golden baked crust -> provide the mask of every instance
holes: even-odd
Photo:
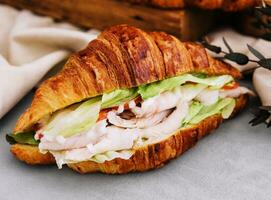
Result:
[[[177,157],[192,147],[204,136],[208,134],[219,126],[223,120],[220,115],[214,115],[204,120],[198,124],[190,128],[180,130],[170,136],[162,141],[135,149],[134,155],[128,160],[117,158],[113,160],[102,163],[97,163],[90,161],[86,161],[73,164],[67,164],[70,168],[82,174],[86,173],[101,172],[111,174],[120,174],[137,171],[144,171],[160,167],[170,160]],[[54,158],[50,153],[44,154],[39,153],[38,148],[33,146],[18,144],[16,144],[11,146],[11,152],[20,160],[32,165],[39,164],[54,164]],[[242,95],[237,100],[235,110],[232,115],[232,116],[244,108],[247,102],[247,95]]]
[[[32,165],[43,165],[54,164],[55,162],[54,156],[49,153],[43,154],[42,155],[39,151],[38,147],[36,146],[21,144],[18,143],[11,146],[11,151],[17,159],[18,159]]]
[[[15,133],[22,132],[28,129],[39,120],[47,115],[70,105],[101,94],[110,91],[121,88],[129,88],[186,73],[191,73],[195,72],[216,75],[229,74],[236,78],[240,76],[240,72],[226,63],[216,60],[208,55],[205,49],[200,44],[185,42],[181,42],[174,37],[165,33],[157,32],[147,33],[137,28],[126,25],[118,25],[110,28],[101,33],[97,39],[90,42],[86,49],[72,55],[67,62],[62,70],[55,76],[43,82],[37,90],[31,105],[20,117],[14,129]]]
[[[127,0],[132,3],[142,4],[146,4],[159,7],[166,8],[177,8],[194,7],[198,7],[202,9],[222,9],[226,11],[235,11],[247,9],[260,4],[262,2],[259,0]]]

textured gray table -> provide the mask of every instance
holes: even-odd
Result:
[[[1,152],[0,157],[0,200],[14,200],[18,199],[23,200],[49,200],[47,199],[55,200],[59,199],[68,200],[76,199],[80,200],[87,199],[139,199],[143,200],[148,199],[187,199],[191,200],[200,199],[216,200],[225,199],[238,199],[264,200],[271,199],[271,129],[268,129],[263,125],[256,127],[250,127],[247,123],[252,116],[247,109],[233,120],[225,122],[216,132],[203,139],[193,148],[177,159],[160,169],[144,173],[136,173],[124,175],[108,175],[98,174],[80,175],[66,168],[58,170],[56,166],[42,167],[37,167],[29,166],[16,160],[9,152],[9,146],[5,141],[5,134],[11,131],[15,123],[17,117],[26,107],[30,103],[32,96],[31,92],[9,113],[0,121],[0,148]]]

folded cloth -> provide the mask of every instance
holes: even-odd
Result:
[[[247,55],[250,59],[255,60],[259,60],[248,50],[247,45],[248,44],[257,50],[267,58],[271,58],[270,49],[271,51],[271,42],[263,39],[246,36],[238,33],[231,29],[227,28],[226,29],[222,29],[207,36],[210,43],[214,45],[219,46],[225,51],[228,51],[223,42],[222,37],[224,37],[234,52],[238,52]],[[260,67],[255,70],[253,76],[253,83],[254,87],[260,98],[263,106],[271,106],[271,70]],[[257,63],[250,62],[246,65],[239,65],[231,61],[225,60],[227,62],[239,69],[239,70],[244,71],[257,67]]]
[[[258,60],[249,50],[247,46],[248,45],[249,45],[268,57],[270,57],[271,42],[260,38],[257,38],[249,36],[243,35],[229,28],[224,28],[210,34],[207,37],[210,43],[217,46],[221,47],[223,51],[228,52],[228,50],[225,45],[222,39],[224,37],[234,52],[238,52],[247,55],[250,59],[254,60]],[[246,71],[254,68],[258,65],[250,61],[248,64],[244,65],[239,65],[234,62],[228,60],[224,60],[227,62],[237,68],[241,71]],[[217,56],[217,54],[211,53],[213,56]]]
[[[257,92],[261,99],[262,105],[265,106],[271,106],[271,70],[270,70],[263,68],[257,68],[254,73],[253,76],[253,84]]]
[[[56,23],[50,18],[37,16],[27,11],[18,11],[10,7],[1,5],[0,8],[0,77],[0,119],[28,92],[37,84],[48,71],[58,63],[66,58],[71,52],[80,50],[86,46],[88,42],[96,38],[98,31],[94,30],[87,31],[83,31],[67,23]]]

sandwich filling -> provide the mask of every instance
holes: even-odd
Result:
[[[230,75],[213,76],[209,77],[203,74],[185,74],[179,76],[129,89],[119,89],[68,107],[58,111],[42,119],[33,127],[33,131],[27,134],[21,133],[9,136],[9,139],[19,143],[38,145],[40,152],[44,153],[49,152],[54,156],[59,168],[64,164],[91,160],[100,163],[117,158],[128,159],[133,155],[135,149],[145,145],[158,142],[165,139],[179,130],[187,128],[197,124],[208,117],[217,114],[221,115],[224,119],[229,118],[235,107],[235,99],[244,93],[253,93],[246,88],[238,85]]]

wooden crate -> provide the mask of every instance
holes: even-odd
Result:
[[[232,17],[233,19],[235,28],[241,32],[242,33],[257,37],[264,37],[264,35],[271,35],[271,30],[270,28],[258,27],[254,25],[256,22],[257,21],[254,13],[252,9],[251,11],[241,13]],[[271,20],[271,17],[265,17],[267,16],[263,17],[262,16],[262,20]],[[270,36],[269,37],[270,39]]]
[[[177,36],[183,40],[195,40],[210,30],[213,26],[216,18],[214,12],[210,11],[191,10],[173,9],[168,10],[149,7],[141,5],[132,5],[128,3],[114,0],[48,0],[0,0],[0,3],[8,4],[19,9],[28,9],[38,14],[50,16],[58,20],[62,20],[70,22],[81,27],[88,28],[93,27],[102,30],[109,26],[123,23],[133,25],[145,30],[154,31],[164,31]]]

